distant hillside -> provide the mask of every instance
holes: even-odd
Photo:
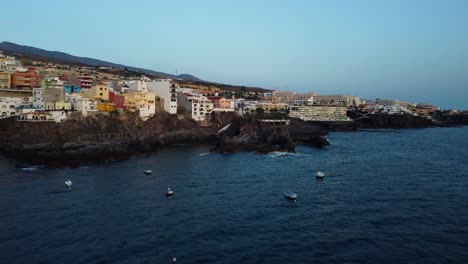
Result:
[[[56,51],[50,51],[33,47],[21,45],[5,41],[0,43],[0,50],[27,54],[51,60],[62,62],[87,65],[92,66],[106,66],[124,69],[126,68],[132,71],[138,72],[142,72],[163,77],[174,78],[193,81],[199,81],[201,80],[189,74],[174,75],[156,71],[118,64],[100,60],[91,58],[74,56],[67,53]]]
[[[55,62],[65,64],[70,64],[86,66],[104,66],[113,67],[123,71],[126,67],[130,72],[141,73],[166,78],[176,79],[180,83],[189,87],[197,89],[206,89],[215,88],[228,91],[244,91],[263,92],[272,91],[270,90],[258,87],[253,87],[239,86],[217,83],[201,80],[193,75],[187,74],[174,75],[156,71],[129,66],[114,63],[86,57],[80,57],[57,51],[49,51],[33,47],[21,45],[5,41],[0,43],[0,50],[4,51],[8,54],[21,53],[23,57],[31,60]]]

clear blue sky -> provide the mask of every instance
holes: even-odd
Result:
[[[20,1],[5,1],[1,4],[0,39],[50,50],[58,50],[80,56],[84,56],[171,73],[189,73],[205,80],[270,88],[324,93],[348,93],[371,99],[378,97],[433,103],[445,108],[453,107],[468,109],[468,1],[444,0],[409,0],[299,1],[258,1],[254,0],[220,1],[156,1],[152,0],[144,1],[70,1],[24,0]]]

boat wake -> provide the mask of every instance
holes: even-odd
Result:
[[[45,167],[43,166],[29,166],[31,167],[26,167],[20,168],[20,170],[25,171],[36,171],[41,169]]]
[[[212,153],[200,153],[199,156],[205,156],[210,154]]]
[[[312,155],[306,154],[297,153],[285,152],[273,152],[269,154],[268,157],[275,158],[279,158],[296,157],[308,157]]]

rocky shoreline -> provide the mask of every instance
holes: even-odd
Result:
[[[207,144],[213,146],[210,151],[220,153],[233,153],[243,151],[254,151],[258,153],[266,153],[274,151],[283,151],[294,152],[296,143],[319,147],[327,146],[328,142],[320,128],[302,123],[292,123],[291,127],[264,127],[259,120],[247,119],[233,115],[223,114],[216,117],[216,121],[209,126],[201,126],[192,120],[163,113],[145,121],[140,120],[137,115],[116,116],[72,117],[60,123],[20,122],[11,122],[7,125],[0,123],[0,152],[7,157],[24,164],[73,167],[83,163],[97,163],[110,160],[128,159],[133,156],[151,153],[161,148],[185,143],[192,144]],[[220,131],[224,126],[229,126],[221,132]]]
[[[468,116],[444,116],[434,121],[423,117],[408,115],[389,115],[377,114],[362,118],[357,115],[350,115],[357,120],[349,122],[309,122],[291,118],[289,126],[269,126],[254,118],[244,118],[231,113],[217,114],[210,125],[202,126],[193,120],[179,116],[161,113],[143,122],[135,113],[122,116],[109,116],[101,115],[90,117],[73,116],[61,123],[41,122],[17,122],[13,119],[0,119],[0,153],[21,163],[54,166],[77,166],[83,163],[98,163],[104,161],[126,159],[136,155],[145,155],[156,151],[161,148],[181,144],[207,144],[214,153],[234,153],[244,151],[251,151],[261,154],[276,151],[295,152],[295,147],[299,144],[321,148],[327,147],[329,143],[326,138],[329,132],[334,131],[356,132],[361,130],[415,128],[464,125],[468,124]]]

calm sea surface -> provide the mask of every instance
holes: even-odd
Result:
[[[324,150],[299,146],[296,154],[283,157],[277,154],[263,155],[244,153],[230,155],[208,154],[208,146],[182,146],[165,149],[153,155],[75,169],[16,169],[13,161],[0,158],[0,263],[168,263],[176,256],[179,263],[468,263],[468,127],[414,130],[402,130],[395,133],[334,133],[329,136],[331,146]],[[297,203],[286,200],[282,193],[289,190],[298,193]],[[328,176],[319,183],[313,174],[322,169]],[[176,192],[172,199],[166,199],[165,190],[169,185]],[[67,190],[63,184],[66,179],[73,180],[73,189]],[[150,167],[154,174],[148,177],[141,172]]]

